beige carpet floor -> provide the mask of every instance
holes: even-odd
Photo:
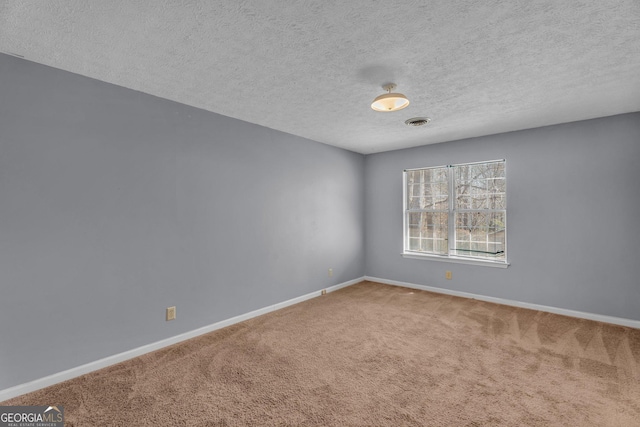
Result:
[[[67,426],[581,426],[640,426],[640,330],[404,288],[365,282],[343,289],[36,392],[7,401],[3,405],[64,405]]]

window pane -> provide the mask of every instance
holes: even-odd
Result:
[[[474,212],[456,213],[455,218],[456,228],[455,232],[456,236],[455,242],[457,246],[453,252],[457,255],[497,259],[504,259],[505,255],[505,212],[480,212]]]
[[[427,169],[407,171],[407,209],[432,209],[436,210],[447,209],[448,203],[448,191],[447,168],[433,168]]]
[[[407,250],[419,252],[424,252],[442,254],[446,254],[448,250],[447,212],[413,212],[407,214],[407,225],[408,229]]]
[[[490,163],[455,166],[456,209],[506,209],[506,199],[505,195],[506,187],[504,161]]]

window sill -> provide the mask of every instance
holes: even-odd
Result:
[[[465,264],[497,268],[507,268],[510,264],[505,261],[497,261],[473,259],[461,258],[462,257],[444,256],[432,255],[409,252],[405,252],[400,255],[404,258],[445,262]]]

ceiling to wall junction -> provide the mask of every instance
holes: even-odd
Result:
[[[0,3],[0,51],[47,65],[361,153],[370,153],[636,111],[640,111],[640,4],[637,0],[587,1],[482,1],[350,0],[345,2],[302,0],[291,2],[264,0],[206,1],[79,0],[8,0]],[[390,81],[412,101],[407,109],[390,113],[373,112],[369,105]],[[403,121],[416,116],[428,116],[433,120],[424,127],[408,127]]]

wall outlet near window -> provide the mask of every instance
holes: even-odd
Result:
[[[176,318],[176,307],[174,306],[170,307],[169,306],[166,310],[166,321],[175,320]]]
[[[447,280],[451,280],[452,278],[452,272],[450,271],[446,271],[445,273],[445,277]]]
[[[330,268],[328,270],[328,277],[332,277],[333,275],[333,270],[334,269]]]

